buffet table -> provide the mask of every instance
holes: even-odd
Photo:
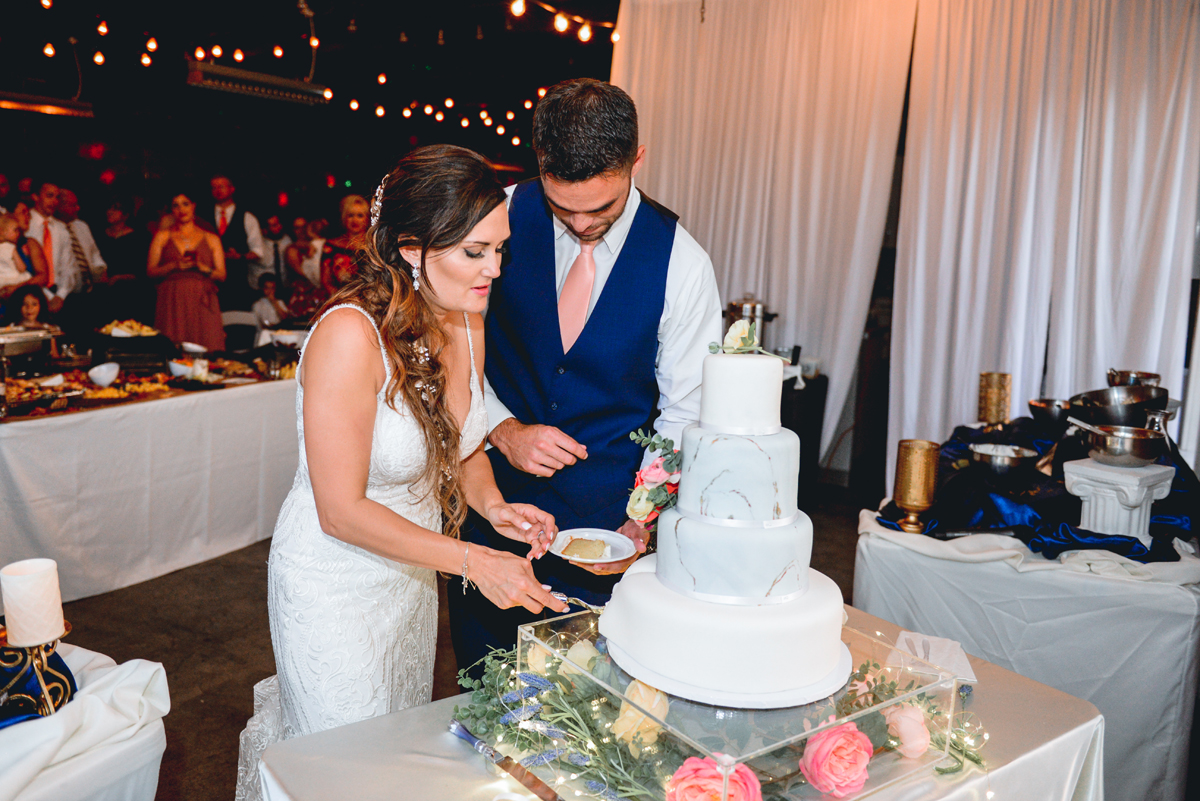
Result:
[[[280,507],[293,481],[298,458],[295,412],[295,381],[288,380],[245,385],[66,415],[0,425],[0,505],[5,519],[0,528],[0,551],[4,562],[46,556],[57,560],[64,602],[114,590],[222,555],[270,536]]]
[[[1029,552],[1019,541],[988,534],[946,542],[884,530],[864,511],[855,567],[854,602],[865,610],[912,630],[957,640],[970,653],[1095,704],[1105,716],[1108,759],[1103,773],[1108,798],[1116,800],[1184,799],[1198,668],[1197,637],[1200,627],[1200,587],[1194,583],[1200,574],[1196,558],[1185,553],[1179,562],[1137,566],[1104,551],[1082,552],[1056,563]],[[976,561],[1004,555],[1008,560]]]
[[[464,702],[457,697],[270,746],[264,753],[260,773],[268,801],[313,801],[330,798],[381,799],[420,798],[426,801],[492,801],[501,793],[514,793],[519,799],[533,799],[515,780],[489,772],[481,758],[445,730],[455,704]],[[1093,705],[975,658],[970,661],[978,677],[968,710],[977,714],[992,735],[982,754],[990,769],[987,775],[977,769],[942,778],[931,772],[882,790],[872,798],[913,801],[985,799],[990,788],[998,799],[1044,799],[1048,801],[1101,801],[1104,721]],[[850,626],[894,642],[899,627],[847,606]]]

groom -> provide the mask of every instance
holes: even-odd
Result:
[[[647,533],[624,512],[629,492],[646,455],[629,437],[631,430],[652,428],[679,443],[683,427],[698,419],[702,363],[709,343],[721,339],[721,306],[710,258],[669,211],[639,192],[632,184],[645,159],[645,147],[638,144],[637,110],[627,94],[611,84],[580,78],[551,87],[534,112],[533,145],[541,176],[510,188],[511,261],[493,283],[486,320],[490,460],[500,489],[508,501],[532,503],[554,515],[560,530],[584,527],[621,531],[644,553]],[[516,640],[516,626],[536,618],[523,609],[499,610],[474,589],[465,594],[450,591],[451,628],[459,667],[468,667],[492,647],[510,647]],[[533,565],[538,578],[553,589],[594,604],[605,604],[620,573],[635,559],[580,568],[549,553]],[[483,519],[473,513],[463,535],[472,541],[518,553],[520,545],[497,535]]]

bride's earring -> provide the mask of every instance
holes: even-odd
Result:
[[[420,291],[420,269],[418,265],[412,263],[411,268],[414,291]]]

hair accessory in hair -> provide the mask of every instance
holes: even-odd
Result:
[[[385,185],[390,173],[384,175],[384,177],[378,186],[373,198],[370,208],[370,222],[372,226],[376,225],[379,219]]]

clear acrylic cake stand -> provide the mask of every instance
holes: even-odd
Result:
[[[667,694],[668,713],[655,715],[647,701],[628,698],[625,691],[633,679],[607,655],[607,644],[598,631],[599,613],[584,611],[518,627],[518,671],[550,678],[555,689],[542,695],[547,707],[584,711],[581,722],[593,726],[605,749],[618,739],[611,733],[623,704],[649,721],[644,727],[659,729],[655,743],[642,746],[636,758],[628,748],[616,755],[629,760],[639,781],[621,784],[595,767],[601,761],[588,758],[593,771],[566,761],[576,751],[587,757],[589,744],[545,735],[534,749],[524,748],[521,756],[560,749],[565,757],[532,768],[565,798],[603,798],[626,797],[656,801],[665,798],[666,784],[684,758],[694,756],[728,764],[746,764],[760,778],[764,799],[820,799],[823,794],[807,783],[798,768],[807,739],[851,721],[862,731],[887,737],[883,709],[897,704],[915,705],[923,709],[932,744],[924,754],[908,759],[895,750],[877,748],[868,766],[868,778],[862,789],[846,798],[864,797],[946,759],[958,685],[952,674],[854,629],[844,627],[841,634],[857,672],[866,664],[870,678],[895,683],[895,695],[880,703],[865,697],[852,707],[846,701],[852,685],[843,686],[828,697],[806,705],[780,709],[752,710],[707,705]],[[596,646],[600,654],[579,665],[578,653],[593,653],[585,644],[568,655],[571,647],[586,640]],[[525,683],[514,675],[515,688]]]

